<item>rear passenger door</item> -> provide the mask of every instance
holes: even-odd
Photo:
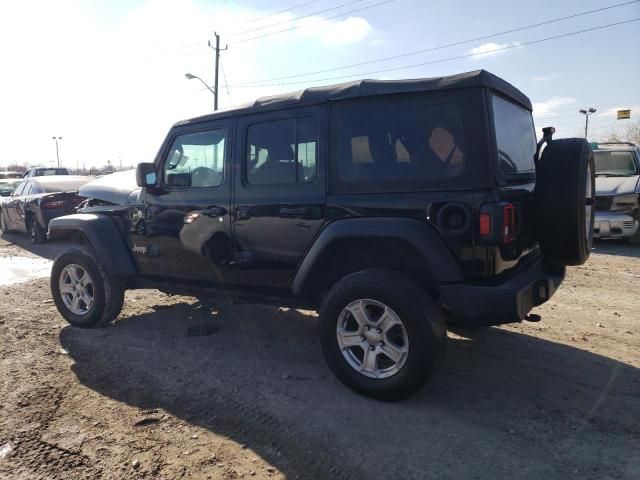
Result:
[[[298,265],[325,220],[325,157],[326,153],[325,108],[312,107],[248,116],[239,120],[238,126],[234,205],[234,217],[233,230],[235,250],[235,268],[227,278],[234,283],[248,285],[286,286],[290,283]]]

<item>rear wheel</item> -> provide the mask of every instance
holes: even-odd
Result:
[[[124,289],[121,281],[110,276],[99,262],[87,251],[76,249],[71,249],[60,256],[55,260],[52,270],[50,283],[53,299],[61,315],[72,325],[86,328],[99,326],[109,323],[115,319],[121,311],[124,300]]]
[[[320,339],[325,359],[332,370],[341,381],[356,392],[379,399],[391,401],[401,399],[413,393],[423,386],[435,372],[441,363],[445,353],[446,335],[444,318],[437,305],[429,298],[428,294],[407,278],[394,272],[378,270],[365,270],[345,277],[332,288],[324,299],[320,312]]]
[[[35,215],[32,215],[29,220],[29,226],[28,231],[31,243],[38,244],[42,243],[46,241],[46,234],[43,228],[42,228]]]
[[[536,233],[544,259],[548,264],[563,265],[579,265],[584,263],[589,257],[593,242],[594,207],[595,185],[593,154],[587,140],[576,138],[553,140],[544,149],[536,172],[535,207]]]

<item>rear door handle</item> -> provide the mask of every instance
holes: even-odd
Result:
[[[207,216],[223,216],[227,214],[227,210],[225,208],[216,206],[210,206],[206,208],[201,210],[200,213]]]
[[[310,208],[305,206],[303,207],[281,207],[280,210],[280,214],[286,216],[297,216],[304,215],[309,213],[310,209]]]
[[[250,218],[250,216],[249,211],[250,213],[249,207],[236,207],[235,216],[237,221],[238,220],[245,220]]]

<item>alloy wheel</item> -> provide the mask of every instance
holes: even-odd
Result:
[[[69,264],[62,269],[59,279],[59,291],[64,304],[74,315],[85,315],[92,307],[95,301],[93,280],[86,269],[79,265],[75,264]]]
[[[352,368],[365,376],[378,379],[391,377],[400,371],[406,363],[409,349],[409,339],[403,322],[394,310],[380,301],[369,299],[359,299],[352,302],[343,309],[339,316],[336,331],[336,335],[339,348],[343,357]]]

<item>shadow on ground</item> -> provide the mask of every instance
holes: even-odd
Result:
[[[17,246],[35,255],[48,259],[53,260],[67,248],[70,246],[70,243],[62,241],[51,242],[47,242],[40,244],[32,244],[28,236],[23,234],[13,232],[11,233],[6,233],[1,236],[1,239],[9,243]]]
[[[592,253],[599,254],[640,258],[640,245],[631,245],[625,240],[595,240]]]
[[[496,328],[452,335],[442,373],[429,386],[410,399],[397,403],[382,403],[358,396],[339,384],[324,363],[315,334],[316,318],[294,311],[258,306],[228,306],[215,310],[200,304],[180,303],[151,313],[130,316],[103,330],[62,329],[61,342],[74,361],[73,370],[82,384],[108,397],[141,408],[162,408],[193,423],[246,445],[290,478],[502,478],[516,472],[518,478],[565,478],[578,472],[625,477],[640,468],[640,458],[628,452],[640,450],[640,371],[634,367],[579,349]]]

